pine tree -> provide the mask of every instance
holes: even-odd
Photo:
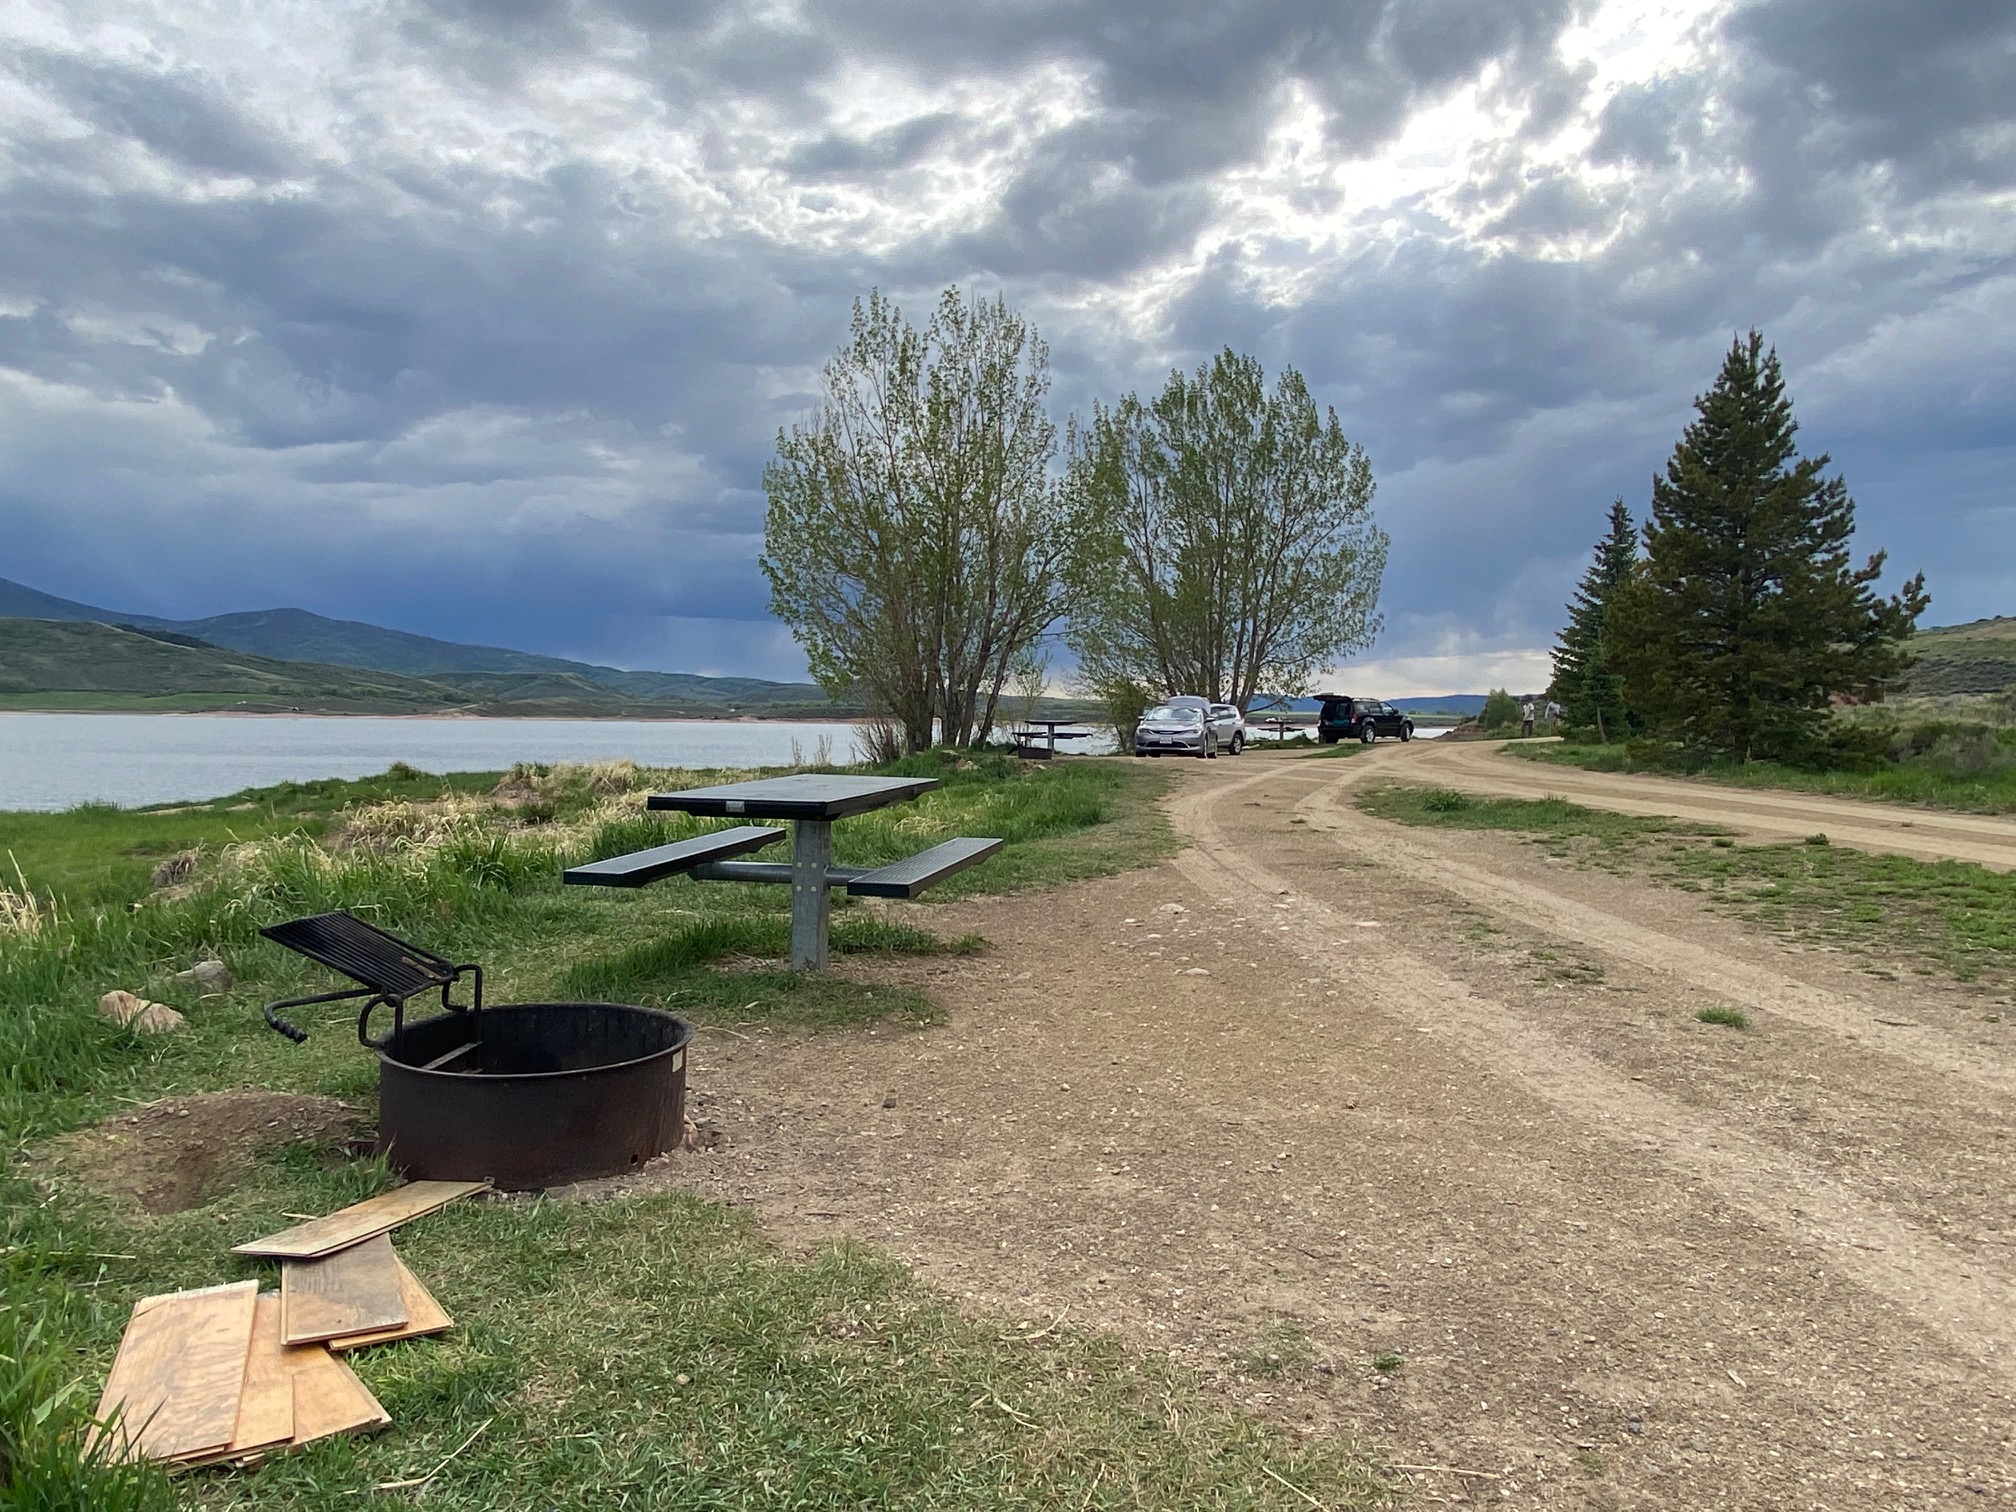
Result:
[[[1886,602],[1872,591],[1886,557],[1879,551],[1858,571],[1849,560],[1855,508],[1841,477],[1823,477],[1829,457],[1800,458],[1779,359],[1755,330],[1733,343],[1713,389],[1696,400],[1697,416],[1676,447],[1663,478],[1655,478],[1642,567],[1614,601],[1606,626],[1611,669],[1623,675],[1628,702],[1655,738],[1694,756],[1812,762],[1827,752],[1833,701],[1878,699],[1911,663],[1905,646],[1928,602],[1921,573]]]
[[[1595,547],[1595,558],[1569,604],[1569,620],[1553,653],[1554,676],[1551,696],[1562,706],[1562,724],[1576,731],[1593,730],[1600,742],[1623,736],[1628,725],[1621,678],[1611,669],[1606,638],[1606,620],[1615,595],[1631,577],[1637,558],[1637,531],[1624,501],[1619,497],[1609,509],[1610,532]]]

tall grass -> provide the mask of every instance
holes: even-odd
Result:
[[[0,1310],[0,1506],[12,1512],[168,1512],[176,1503],[166,1476],[154,1466],[119,1456],[109,1435],[94,1435],[90,1414],[92,1394],[76,1371],[74,1352],[61,1349],[44,1336],[44,1320],[11,1305]]]

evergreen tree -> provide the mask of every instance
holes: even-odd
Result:
[[[1779,360],[1754,330],[1732,344],[1714,388],[1696,401],[1697,416],[1676,447],[1663,478],[1655,478],[1643,566],[1616,596],[1606,623],[1609,664],[1624,679],[1627,701],[1656,739],[1700,756],[1811,762],[1827,749],[1833,701],[1878,699],[1911,662],[1905,646],[1928,602],[1921,573],[1886,601],[1872,591],[1886,557],[1879,551],[1857,570],[1850,563],[1855,508],[1842,479],[1822,477],[1829,457],[1799,458]]]
[[[1624,501],[1619,497],[1609,511],[1610,532],[1596,545],[1595,558],[1569,605],[1569,620],[1553,653],[1554,676],[1552,696],[1562,709],[1562,724],[1574,730],[1594,730],[1600,742],[1621,737],[1627,728],[1622,682],[1609,665],[1605,623],[1615,595],[1631,577],[1637,557],[1637,531]]]

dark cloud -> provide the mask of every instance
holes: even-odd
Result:
[[[1584,0],[1178,0],[951,7],[893,0],[758,10],[717,0],[403,0],[371,19],[334,10],[291,99],[225,34],[135,57],[40,41],[15,51],[0,184],[0,515],[9,575],[84,599],[190,616],[278,602],[535,649],[661,660],[749,647],[749,670],[784,673],[759,573],[760,472],[778,428],[806,410],[854,296],[877,284],[920,313],[948,281],[1008,292],[1052,342],[1060,414],[1231,346],[1300,367],[1373,454],[1394,549],[1385,653],[1545,642],[1610,496],[1640,499],[1734,331],[1759,323],[1784,351],[1809,444],[1835,452],[1874,536],[1933,571],[1943,615],[1987,614],[2016,604],[2016,525],[2002,483],[2016,438],[2016,240],[1998,200],[2016,173],[2016,12],[2003,3],[1765,0],[1708,20],[1669,68],[1598,99],[1592,66],[1557,47]],[[1425,109],[1470,86],[1507,127],[1436,183],[1382,204],[1363,200],[1360,169]],[[1293,102],[1315,111],[1324,176],[1280,191],[1302,223],[1253,206],[1271,136]],[[1564,162],[1551,140],[1582,125],[1591,145]]]

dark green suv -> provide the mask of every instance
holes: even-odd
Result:
[[[1339,695],[1322,695],[1316,736],[1321,743],[1332,744],[1344,738],[1357,739],[1366,744],[1381,736],[1395,737],[1407,742],[1413,738],[1414,725],[1406,715],[1389,704],[1376,700]]]

